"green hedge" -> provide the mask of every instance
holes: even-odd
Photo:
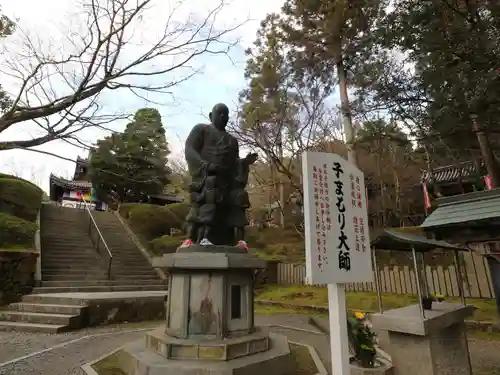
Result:
[[[164,235],[149,242],[149,250],[152,254],[156,256],[160,256],[164,254],[174,253],[181,244],[183,240],[183,237],[177,236]]]
[[[41,205],[43,191],[31,183],[21,179],[9,177],[3,174],[0,178],[0,212],[6,213],[30,221],[36,221],[37,215]]]
[[[185,203],[177,203],[166,206],[162,206],[147,204],[127,203],[120,206],[120,213],[128,222],[134,233],[144,240],[149,241],[165,235],[170,235],[170,228],[184,229],[184,221],[189,209],[189,204]]]
[[[0,172],[0,178],[5,178],[17,180],[21,181],[29,185],[36,190],[40,190],[40,194],[43,194],[43,190],[40,187],[33,183],[29,181],[16,176],[12,175],[5,174]]]
[[[33,248],[34,246],[34,241],[35,233],[38,229],[36,223],[4,213],[0,212],[0,248],[9,248],[14,247]]]

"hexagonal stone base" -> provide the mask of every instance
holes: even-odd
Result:
[[[127,345],[122,348],[122,362],[118,364],[121,370],[127,375],[250,375],[261,374],[284,375],[291,372],[295,366],[294,359],[290,354],[290,350],[287,338],[283,335],[269,334],[268,339],[269,349],[255,354],[243,356],[230,360],[196,359],[186,360],[166,358],[146,347],[143,340],[138,341]]]
[[[199,340],[180,339],[166,335],[163,326],[146,334],[146,347],[165,358],[170,359],[205,360],[214,360],[225,361],[266,351],[269,349],[269,336],[258,331],[252,334],[239,337],[229,338],[222,340]]]

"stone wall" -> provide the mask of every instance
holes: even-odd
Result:
[[[138,322],[165,319],[165,310],[166,296],[157,296],[159,297],[135,298],[124,299],[122,298],[111,298],[107,300],[92,300],[88,301],[88,305],[82,311],[83,315],[82,320],[83,326],[92,326],[130,322]]]
[[[38,253],[34,252],[20,251],[12,251],[0,250],[0,306],[19,300],[22,295],[30,292],[34,286],[35,282],[36,262],[37,264]]]

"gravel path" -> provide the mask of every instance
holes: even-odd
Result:
[[[160,322],[152,322],[139,325],[127,325],[96,328],[75,332],[57,335],[0,332],[0,375],[85,375],[80,366],[105,354],[126,343],[143,337],[145,332],[122,332],[125,330],[151,328],[158,326]],[[470,339],[470,351],[475,375],[500,375],[500,340],[487,340],[475,338]],[[325,362],[326,367],[329,368],[329,344],[327,336],[279,328],[264,328],[274,332],[284,334],[291,340],[308,344],[314,347]],[[306,329],[315,329],[308,324],[308,315],[261,315],[256,317],[256,325],[283,325]],[[86,338],[62,347],[30,357],[9,365],[1,367],[1,363],[66,342],[90,335],[104,333],[114,333],[116,334]],[[327,323],[326,319],[321,319],[322,325]]]
[[[471,338],[469,341],[469,347],[471,359],[474,375],[500,375],[500,340],[482,340]]]
[[[161,324],[161,322],[147,322],[147,323],[120,325],[113,325],[102,327],[87,328],[82,330],[58,334],[29,333],[9,332],[0,332],[0,363],[2,363],[31,353],[40,351],[57,345],[66,342],[90,335],[106,333],[119,332],[127,330],[146,328],[153,328]]]

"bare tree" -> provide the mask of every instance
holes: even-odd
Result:
[[[174,156],[169,158],[168,164],[172,171],[172,173],[180,175],[186,175],[188,172],[187,164],[183,158],[178,156]]]
[[[19,178],[21,178],[31,182],[37,186],[41,186],[41,179],[44,172],[44,168],[37,168],[31,164],[27,166],[23,163],[20,163],[13,158],[4,163],[4,168],[7,173]]]
[[[137,41],[134,37],[148,29],[146,14],[153,11],[152,0],[82,0],[77,11],[86,19],[82,26],[65,35],[63,43],[50,44],[21,30],[16,33],[23,39],[16,42],[15,54],[10,46],[4,46],[0,71],[3,77],[11,81],[15,90],[4,89],[10,94],[12,104],[0,117],[0,134],[27,121],[36,123],[38,133],[23,139],[0,142],[0,150],[31,148],[57,139],[61,139],[82,146],[77,136],[81,131],[90,128],[107,130],[106,124],[119,118],[124,118],[128,114],[104,113],[99,100],[103,93],[113,91],[118,95],[126,89],[144,99],[148,92],[172,94],[172,88],[196,74],[195,59],[202,54],[226,54],[233,44],[225,40],[227,35],[240,25],[218,31],[215,24],[217,16],[224,7],[224,0],[201,19],[191,14],[181,15],[183,0],[175,3],[156,36],[151,40]]]

